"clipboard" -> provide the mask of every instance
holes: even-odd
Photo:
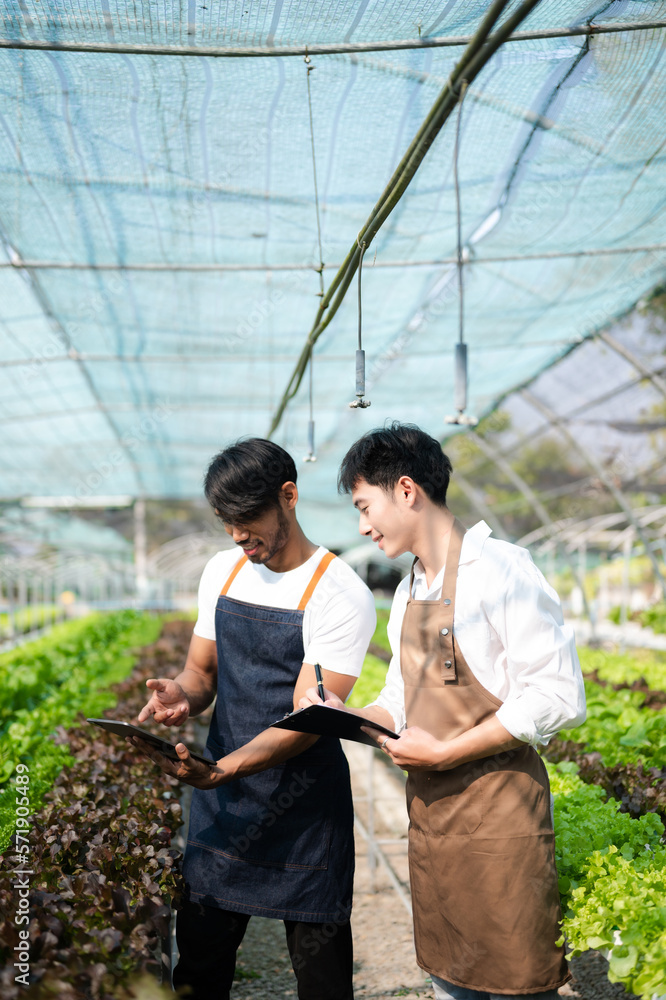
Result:
[[[137,726],[118,720],[87,718],[87,722],[92,723],[116,735],[126,738],[132,736],[140,738],[173,761],[179,762],[180,760],[173,744]],[[217,762],[198,753],[193,751],[188,747],[191,757],[212,767]]]
[[[305,708],[297,710],[272,724],[271,728],[278,728],[324,736],[329,736],[361,743],[377,748],[378,744],[373,738],[361,730],[361,726],[368,726],[380,731],[390,738],[397,739],[398,734],[378,723],[331,706],[319,705],[312,705]]]

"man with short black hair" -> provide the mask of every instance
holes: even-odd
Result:
[[[176,922],[180,959],[174,973],[174,987],[189,987],[191,1000],[228,1000],[238,949],[252,914],[283,919],[300,1000],[352,1000],[352,946],[349,920],[354,865],[352,805],[348,766],[338,740],[267,728],[293,709],[315,678],[314,663],[320,663],[327,687],[345,700],[358,676],[376,622],[372,594],[347,564],[307,539],[296,518],[296,468],[289,454],[271,441],[254,438],[229,447],[214,458],[205,477],[205,495],[239,549],[220,551],[205,566],[199,589],[199,613],[184,670],[174,680],[152,679],[146,682],[153,694],[139,716],[140,723],[151,716],[167,726],[178,725],[204,710],[217,697],[207,743],[214,767],[194,761],[182,742],[175,746],[181,762],[173,763],[141,743],[142,748],[163,770],[194,786],[184,867],[187,895]]]
[[[396,424],[369,433],[354,444],[341,462],[339,489],[350,494],[359,513],[359,529],[392,558],[411,551],[416,557],[411,573],[397,588],[387,629],[393,655],[382,694],[358,713],[399,733],[398,740],[368,729],[396,766],[408,771],[409,853],[417,960],[432,977],[437,1000],[556,1000],[559,988],[569,977],[562,947],[557,947],[560,915],[548,776],[536,749],[562,728],[579,725],[585,718],[584,687],[571,630],[563,625],[559,601],[524,549],[489,537],[491,531],[483,521],[466,531],[445,504],[451,465],[438,442],[417,427]],[[316,688],[310,688],[299,705],[320,704]],[[326,693],[326,703],[345,710],[340,697]]]

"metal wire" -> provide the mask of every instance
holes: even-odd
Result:
[[[361,284],[363,259],[366,248],[365,242],[363,242],[360,247],[361,252],[360,255],[358,271],[358,350],[362,351],[362,301]]]
[[[463,102],[467,88],[467,80],[462,80],[461,84],[455,135],[453,162],[453,171],[456,207],[457,241],[457,265],[459,300],[459,343],[464,343],[464,314],[463,291],[463,261],[462,238],[461,203],[459,179],[459,155],[461,123]]]
[[[315,203],[319,256],[319,265],[318,269],[320,290],[319,295],[321,300],[324,296],[323,272],[324,268],[319,203],[317,177],[316,160],[310,76],[315,67],[311,65],[311,61],[306,49],[305,57],[309,120]],[[314,351],[311,351],[309,361],[309,411],[308,434],[308,452],[303,461],[316,462],[315,445],[315,427],[313,401],[313,369]]]
[[[307,64],[306,71],[309,118],[314,188],[319,256],[320,295],[323,299],[324,294],[323,271],[324,267],[320,216],[318,190],[314,133],[311,90],[310,79],[310,74],[315,68],[310,61],[310,57],[306,54],[304,61]]]
[[[271,263],[224,263],[181,261],[177,262],[117,262],[67,261],[22,259],[16,260],[0,261],[0,270],[67,270],[99,272],[189,272],[196,273],[219,272],[318,271],[318,265],[303,262]],[[490,255],[482,257],[472,256],[465,262],[467,266],[511,262],[549,260],[630,254],[656,253],[666,250],[666,242],[645,245],[610,247],[592,247],[580,250],[564,250],[529,253]],[[445,257],[419,260],[410,259],[378,260],[373,263],[373,267],[386,268],[441,267],[457,263],[457,257]],[[324,263],[323,268],[337,270],[342,266],[341,262]]]

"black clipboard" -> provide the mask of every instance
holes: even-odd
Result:
[[[149,732],[131,724],[118,720],[87,718],[87,722],[92,723],[116,735],[126,738],[132,736],[140,738],[170,759],[179,762],[180,760],[173,744]],[[212,767],[216,762],[188,748],[191,757]]]
[[[389,738],[398,739],[398,734],[378,723],[331,706],[321,705],[312,705],[289,714],[282,719],[272,724],[272,728],[278,728],[318,735],[335,737],[365,744],[377,748],[377,743],[372,737],[361,730],[362,725],[381,731]]]

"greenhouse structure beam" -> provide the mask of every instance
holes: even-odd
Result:
[[[632,509],[621,490],[617,487],[598,460],[571,432],[565,424],[561,417],[535,396],[528,389],[524,389],[519,392],[526,402],[545,416],[552,426],[558,429],[571,445],[595,472],[598,477],[614,498],[627,517],[645,548],[646,553],[653,567],[662,598],[666,595],[666,585],[657,559],[643,530],[642,526],[635,516]]]
[[[481,516],[489,525],[496,536],[503,540],[507,540],[506,534],[500,522],[489,506],[483,498],[481,492],[474,487],[465,477],[456,471],[455,480],[460,487],[462,491]]]
[[[650,380],[657,390],[666,398],[666,382],[658,373],[653,371],[643,364],[633,353],[606,331],[599,332],[599,337],[613,350],[628,361],[641,375]]]
[[[569,420],[607,401],[639,384],[646,376],[639,372],[639,374],[617,385],[613,389],[586,401],[585,403],[572,409],[565,414],[564,418]],[[515,442],[499,453],[506,459],[522,448],[525,444],[526,436],[521,434]],[[540,435],[547,432],[550,425],[547,421],[538,427],[530,431],[530,438],[532,442]],[[476,460],[468,467],[468,473],[474,472],[478,466],[480,460]],[[659,378],[662,373],[666,373],[666,367],[661,367],[652,373]],[[595,333],[593,339],[600,335]],[[500,405],[498,400],[496,408]],[[660,468],[657,464],[654,468]]]
[[[0,261],[0,269],[31,270],[81,270],[107,272],[127,271],[134,272],[259,272],[308,271],[319,272],[320,265],[313,263],[294,262],[278,263],[247,263],[179,262],[106,262],[14,260]],[[540,253],[492,255],[482,257],[470,256],[465,265],[547,260],[642,253],[666,252],[666,242],[642,246],[598,248],[564,251],[545,251]],[[378,260],[365,267],[380,268],[401,268],[449,266],[457,264],[457,256],[422,260]],[[343,265],[339,263],[323,263],[323,269],[337,270]]]
[[[488,458],[499,468],[522,494],[544,525],[554,533],[557,531],[557,525],[550,516],[544,505],[530,486],[501,454],[497,454],[481,435],[470,429],[467,433]],[[565,552],[565,556],[572,572],[574,578],[581,592],[586,617],[592,622],[592,618],[583,583],[575,563],[568,552]]]
[[[356,54],[379,51],[390,51],[465,46],[473,40],[474,35],[462,35],[361,42],[344,42],[286,46],[190,46],[113,42],[74,42],[33,39],[0,39],[0,48],[60,52],[230,58],[279,57],[298,57],[334,54]],[[506,39],[511,42],[565,38],[666,28],[666,19],[613,23],[587,24],[566,27],[511,32]]]

